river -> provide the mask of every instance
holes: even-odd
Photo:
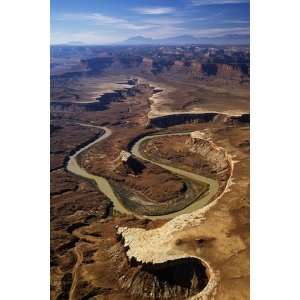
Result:
[[[89,126],[102,129],[106,132],[101,136],[86,146],[82,148],[70,157],[67,166],[67,170],[75,174],[85,178],[90,179],[95,181],[100,191],[106,195],[113,203],[115,210],[121,213],[131,215],[135,215],[140,218],[159,219],[171,219],[179,215],[192,212],[207,205],[211,201],[218,191],[219,185],[216,180],[193,173],[167,165],[152,161],[146,158],[140,153],[139,148],[142,142],[146,140],[164,136],[175,135],[188,135],[190,132],[159,134],[146,136],[137,141],[133,146],[131,152],[134,155],[140,159],[148,161],[163,168],[168,170],[173,173],[183,176],[197,182],[204,182],[210,185],[208,193],[185,208],[179,211],[169,214],[158,216],[140,216],[135,214],[123,205],[115,194],[107,179],[87,172],[84,168],[80,167],[76,159],[80,153],[88,149],[97,143],[109,137],[113,133],[109,128],[86,124],[79,124],[83,126]]]

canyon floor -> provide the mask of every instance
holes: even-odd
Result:
[[[157,76],[135,70],[129,73],[119,71],[117,77],[112,71],[84,78],[60,79],[52,86],[51,126],[51,299],[117,299],[249,299],[249,159],[250,149],[249,84],[217,78],[206,80],[183,80],[174,73]],[[76,161],[79,174],[74,174],[70,164]]]

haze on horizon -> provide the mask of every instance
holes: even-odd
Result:
[[[139,0],[126,0],[122,1],[110,0],[91,0],[87,1],[79,0],[51,0],[51,44],[63,44],[73,42],[87,44],[97,44],[102,45],[118,43],[133,37],[140,36],[146,38],[161,39],[185,35],[189,35],[199,38],[211,38],[222,37],[228,35],[249,35],[249,0]]]

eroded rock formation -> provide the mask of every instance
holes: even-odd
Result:
[[[128,174],[135,175],[141,174],[145,168],[145,165],[143,164],[132,156],[131,153],[124,150],[123,149],[120,153],[119,157],[116,159],[115,164],[115,171],[119,173],[124,175]]]
[[[204,132],[197,131],[191,133],[190,137],[186,142],[190,149],[190,152],[198,154],[201,158],[205,159],[209,164],[211,170],[216,176],[219,182],[221,190],[223,190],[229,178],[231,171],[231,164],[228,160],[226,151],[222,148],[217,146],[208,138]]]
[[[208,283],[208,277],[206,273],[206,268],[202,265],[201,261],[195,258],[183,258],[156,264],[148,263],[144,264],[140,264],[134,260],[131,261],[132,268],[125,274],[119,280],[122,287],[127,290],[133,295],[145,299],[185,299],[202,291]]]
[[[217,114],[218,113],[198,113],[200,114],[194,113],[184,113],[180,114],[173,114],[154,118],[150,119],[148,127],[158,127],[163,128],[176,125],[178,124],[191,123],[196,123],[207,122],[212,121]]]
[[[206,123],[208,122],[234,124],[237,123],[250,123],[250,114],[243,114],[235,116],[231,116],[226,114],[221,114],[214,112],[208,112],[206,113],[178,113],[170,114],[163,116],[154,117],[149,119],[148,128],[153,128],[157,127],[160,128],[164,128],[180,124],[199,123]]]
[[[118,89],[110,92],[105,93],[96,99],[96,101],[88,102],[85,103],[83,102],[56,101],[51,101],[51,111],[56,112],[68,112],[101,111],[106,110],[111,103],[116,102],[121,102],[128,97],[132,97],[138,94],[144,92],[151,87],[147,84],[139,84],[138,79],[134,78],[129,79],[127,83],[133,87],[131,87],[122,89]]]

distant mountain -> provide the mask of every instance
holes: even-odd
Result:
[[[166,43],[167,44],[190,44],[197,43],[198,41],[198,39],[190,35],[182,35],[180,36],[172,37],[163,39],[162,42]]]
[[[75,46],[79,46],[86,45],[86,44],[80,41],[71,41],[64,44],[66,45]]]
[[[183,36],[169,37],[171,38],[158,39],[146,38],[142,36],[138,36],[130,38],[120,43],[123,45],[174,45],[195,44],[214,44],[218,45],[225,44],[250,44],[250,35],[226,35],[219,37],[215,37],[199,38],[189,35],[181,35]]]
[[[125,41],[121,42],[123,44],[130,45],[145,44],[143,45],[148,44],[153,44],[154,40],[151,38],[146,38],[142,36],[135,36],[130,38]]]
[[[105,44],[108,45],[168,45],[188,45],[192,44],[213,45],[250,45],[250,35],[248,34],[241,35],[235,34],[230,35],[226,35],[218,37],[214,37],[198,38],[191,35],[184,35],[166,38],[156,39],[148,38],[141,36],[136,36],[129,38],[125,41],[112,44]],[[77,46],[98,45],[102,44],[89,44],[78,41],[71,41],[64,44],[60,44],[60,46]]]

